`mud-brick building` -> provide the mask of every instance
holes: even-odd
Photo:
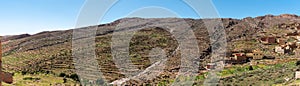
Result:
[[[258,50],[253,50],[252,53],[246,53],[247,58],[250,58],[254,60],[258,60],[263,59],[264,55],[262,51]]]
[[[227,59],[226,63],[231,64],[238,64],[247,62],[247,58],[245,53],[233,53],[231,57],[228,59]]]
[[[296,71],[295,74],[295,79],[299,79],[300,77],[300,71]]]
[[[230,58],[233,60],[242,61],[247,59],[246,54],[244,53],[234,53],[233,56],[235,57]]]
[[[276,37],[261,37],[259,40],[261,43],[266,44],[276,44]]]
[[[297,47],[296,43],[287,43],[286,45],[276,46],[275,47],[275,52],[281,54],[289,54],[293,53],[293,52]]]
[[[206,70],[211,70],[216,68],[216,64],[214,63],[209,63],[205,66]]]
[[[276,41],[279,45],[285,45],[287,42],[287,40],[283,38],[277,38]]]
[[[279,54],[284,54],[285,52],[285,51],[284,47],[280,46],[275,46],[275,52]]]

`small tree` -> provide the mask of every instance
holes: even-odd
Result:
[[[71,73],[70,78],[76,81],[79,81],[79,76],[76,74],[72,74]]]
[[[296,63],[297,67],[298,66],[300,65],[300,61],[298,60]]]
[[[28,73],[26,71],[22,71],[21,73],[22,75],[26,75]]]
[[[63,83],[67,83],[67,80],[65,76],[63,79]]]
[[[249,70],[254,70],[252,66],[249,66]]]
[[[65,77],[67,75],[65,73],[61,73],[60,72],[59,77]]]

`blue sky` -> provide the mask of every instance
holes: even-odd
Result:
[[[1,28],[0,35],[9,35],[27,33],[33,34],[39,32],[44,31],[61,30],[70,29],[74,27],[76,23],[77,17],[80,12],[81,8],[84,4],[85,0],[0,0],[0,11],[1,9],[0,18],[0,26]],[[213,0],[213,2],[220,16],[220,17],[233,18],[242,18],[250,16],[253,17],[260,16],[268,14],[272,14],[276,15],[289,13],[290,14],[295,14],[300,15],[300,2],[296,0],[234,0]],[[117,19],[122,18],[127,16],[131,13],[139,9],[147,7],[161,7],[169,10],[175,13],[180,17],[185,18],[201,18],[186,4],[180,0],[121,0],[116,4],[114,5],[104,17],[103,21],[99,21],[99,23],[104,23],[111,22]],[[156,15],[153,17],[169,17],[166,15]],[[150,17],[147,15],[145,16],[138,16],[141,17]]]

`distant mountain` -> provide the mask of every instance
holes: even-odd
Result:
[[[5,41],[3,42],[11,40],[15,40],[27,37],[32,36],[29,34],[23,34],[19,35],[14,35],[2,36],[2,41]]]

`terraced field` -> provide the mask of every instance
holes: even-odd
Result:
[[[197,44],[190,44],[186,47],[194,48],[196,45],[200,54],[193,60],[200,63],[197,69],[200,75],[196,77],[195,85],[201,85],[206,76],[204,65],[211,61],[211,46],[210,35],[205,25],[204,21],[212,21],[215,19],[189,19],[167,18],[148,19],[138,18],[124,18],[108,24],[97,25],[92,27],[96,27],[95,42],[95,52],[100,71],[103,73],[103,78],[109,83],[114,81],[129,78],[124,73],[120,71],[115,62],[112,53],[112,41],[113,33],[129,30],[142,29],[135,33],[129,44],[129,53],[131,64],[137,69],[142,70],[146,70],[154,64],[165,59],[157,58],[152,58],[156,56],[151,54],[160,54],[165,53],[167,59],[166,62],[165,68],[162,69],[160,74],[153,79],[144,81],[130,79],[122,84],[135,85],[168,85],[173,82],[180,68],[182,58],[179,50],[180,44],[175,36],[171,34],[172,28],[165,30],[164,27],[144,27],[157,24],[169,27],[182,27],[179,22],[186,22],[194,33]],[[61,31],[43,32],[32,35],[26,35],[11,37],[7,37],[7,39],[3,39],[3,65],[4,71],[15,73],[13,85],[72,85],[79,84],[78,76],[75,72],[75,65],[72,46],[73,40],[73,30],[67,30],[65,31]],[[260,36],[262,32],[274,29],[275,31],[269,33],[274,33],[277,31],[283,31],[279,28],[272,28],[278,25],[289,22],[300,22],[298,17],[284,17],[280,16],[263,16],[254,18],[236,19],[218,19],[223,22],[225,29],[227,45],[227,51],[242,49],[247,49],[264,48],[268,52],[272,52],[272,45],[268,46],[262,45],[257,46],[259,42],[255,41]],[[257,66],[253,66],[253,70],[249,70],[249,64],[234,66],[230,68],[227,68],[219,74],[224,77],[220,81],[220,85],[240,85],[251,84],[255,85],[268,84],[266,85],[275,84],[291,84],[295,81],[291,78],[287,81],[285,77],[292,77],[293,73],[298,66],[294,65],[295,60],[290,60],[285,63],[279,63],[285,61],[271,61],[275,64],[257,64]],[[127,24],[119,30],[115,31],[115,29],[121,22],[132,22]],[[292,56],[285,55],[277,59],[296,58]],[[90,81],[81,80],[81,83],[90,83]],[[74,29],[94,29],[89,27],[88,27]],[[102,83],[104,82],[99,80],[95,83]],[[155,51],[160,51],[162,50],[165,52],[152,52]],[[131,72],[136,70],[127,70]],[[254,83],[245,83],[250,81]],[[252,45],[254,47],[247,48]],[[182,29],[189,29],[187,28],[179,28]]]

